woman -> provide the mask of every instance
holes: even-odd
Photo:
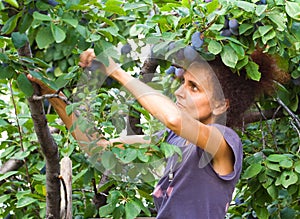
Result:
[[[158,212],[157,219],[193,219],[224,218],[232,197],[233,192],[240,175],[242,167],[242,146],[240,137],[230,128],[223,125],[227,119],[227,126],[238,126],[241,122],[242,115],[249,107],[263,87],[258,83],[248,80],[243,76],[238,76],[232,73],[229,68],[225,67],[221,60],[217,58],[208,65],[203,62],[194,62],[186,67],[181,85],[175,93],[176,99],[175,103],[165,96],[125,72],[110,58],[108,66],[102,65],[101,70],[108,76],[116,80],[128,90],[138,100],[140,104],[167,127],[168,134],[165,140],[169,143],[180,147],[183,153],[182,161],[178,163],[176,155],[169,159],[167,165],[165,174],[158,183],[153,193],[154,201]],[[74,116],[68,116],[65,111],[66,104],[61,99],[53,98],[50,102],[70,130]],[[128,136],[108,141],[102,140],[97,144],[104,147],[115,142],[126,143],[151,143],[142,136]],[[90,49],[81,54],[79,65],[84,68],[90,66],[95,57],[94,51]],[[91,141],[77,129],[71,134],[81,143]],[[56,92],[47,87],[38,80],[28,76],[30,80],[41,85],[43,94]]]

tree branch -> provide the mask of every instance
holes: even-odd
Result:
[[[60,174],[59,158],[58,147],[53,138],[50,132],[45,114],[42,100],[35,100],[31,96],[28,100],[30,110],[33,121],[36,134],[46,161],[46,188],[47,192],[46,201],[46,219],[55,219],[60,217],[60,181],[58,177]],[[22,48],[18,49],[19,56],[32,57],[31,49],[28,41]],[[34,94],[40,96],[40,89],[38,85],[34,83],[32,83],[34,90]]]
[[[276,98],[276,100],[286,111],[293,119],[295,121],[298,128],[299,130],[300,128],[300,121],[297,115],[294,114],[284,103],[280,98]]]
[[[285,116],[282,111],[274,110],[276,109],[273,109],[269,110],[262,110],[261,112],[257,111],[255,111],[247,112],[244,116],[244,120],[245,124],[248,124],[260,121],[261,119],[263,120],[267,120],[271,119],[280,118]]]

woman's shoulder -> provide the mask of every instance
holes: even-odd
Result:
[[[215,124],[210,124],[210,125],[215,127],[220,131],[224,138],[227,142],[229,145],[233,146],[233,145],[237,146],[241,146],[241,140],[239,136],[235,130],[227,126],[219,124],[213,123]]]

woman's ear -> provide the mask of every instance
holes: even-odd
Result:
[[[226,99],[223,101],[216,101],[215,106],[212,112],[214,116],[218,116],[226,112],[230,105],[229,100],[230,99]]]

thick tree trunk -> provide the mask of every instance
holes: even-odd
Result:
[[[59,158],[58,147],[50,133],[46,118],[45,116],[43,104],[41,100],[37,101],[30,97],[28,100],[33,121],[35,130],[43,153],[46,161],[46,187],[47,191],[46,202],[46,218],[54,218],[56,219],[60,217],[60,181],[58,177],[60,173]],[[35,94],[38,94],[38,88],[35,84]]]
[[[34,100],[31,96],[28,101],[33,121],[36,134],[46,161],[46,188],[47,192],[46,201],[46,219],[56,219],[60,217],[60,181],[58,177],[60,173],[59,158],[58,147],[51,134],[48,125],[44,110],[43,103],[41,100]],[[18,50],[19,56],[32,57],[31,50],[28,42],[26,45]],[[40,89],[37,84],[33,84],[34,91],[34,95],[40,95]]]

